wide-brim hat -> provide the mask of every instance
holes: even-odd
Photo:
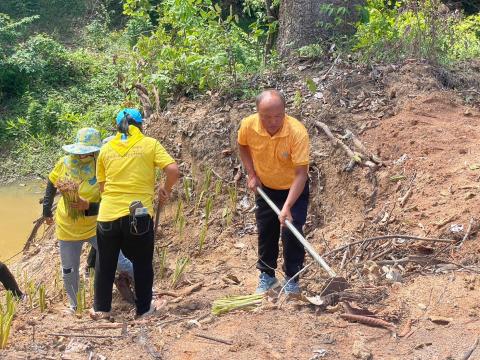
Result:
[[[63,150],[71,154],[78,155],[83,155],[93,153],[100,151],[102,145],[101,136],[99,131],[93,128],[81,128],[77,133],[75,143],[62,146]]]

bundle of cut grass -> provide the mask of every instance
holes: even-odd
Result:
[[[63,178],[57,181],[56,186],[62,195],[66,210],[67,210],[67,215],[75,221],[76,220],[81,217],[84,217],[84,212],[78,209],[72,207],[71,204],[79,201],[79,192],[78,194],[79,187],[78,183],[69,178]]]
[[[258,306],[262,303],[264,295],[262,294],[251,294],[253,295],[232,296],[228,296],[224,298],[218,299],[213,302],[212,308],[212,312],[214,315],[218,315],[230,312],[231,311],[239,309],[250,309],[254,308]]]

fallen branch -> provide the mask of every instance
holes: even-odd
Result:
[[[353,168],[352,160],[357,164],[365,165],[371,168],[377,168],[376,164],[369,160],[362,162],[362,160],[368,156],[364,154],[354,152],[344,143],[333,135],[330,130],[328,126],[324,123],[320,121],[316,121],[315,124],[316,126],[321,128],[333,144],[334,146],[338,146],[342,148],[347,155],[351,160],[348,167]]]
[[[395,333],[396,329],[396,328],[394,324],[388,322],[381,319],[369,317],[367,316],[348,314],[340,314],[340,317],[344,319],[349,321],[353,321],[367,325],[371,326],[380,327],[387,329]]]
[[[214,341],[228,345],[233,345],[233,343],[232,341],[219,338],[204,334],[193,334],[197,337],[208,339]]]

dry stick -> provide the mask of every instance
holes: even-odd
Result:
[[[413,184],[415,180],[416,176],[416,171],[412,176],[409,183],[409,186],[406,192],[403,196],[398,199],[399,202],[402,209],[410,197],[413,191]]]
[[[397,335],[399,337],[404,337],[410,333],[412,326],[413,321],[412,319],[408,319],[404,326],[401,330]]]
[[[467,230],[463,238],[458,246],[459,247],[461,247],[463,244],[468,238],[469,237],[472,230],[473,225],[475,221],[473,217],[470,220],[469,224],[467,228]]]
[[[60,333],[49,333],[46,335],[53,336],[72,337],[94,338],[121,338],[124,336],[112,335],[96,335],[80,334]]]
[[[345,265],[346,258],[349,251],[349,250],[348,246],[344,253],[340,266],[340,270],[344,270],[343,269]]]
[[[391,331],[395,332],[396,328],[394,324],[388,322],[381,319],[369,317],[367,316],[348,314],[340,314],[340,317],[346,320],[351,321],[355,321],[366,325],[382,327]]]
[[[158,114],[160,110],[160,103],[159,94],[157,89],[156,86],[153,86],[152,91],[154,94],[156,109],[156,113]]]
[[[403,196],[398,199],[399,201],[400,207],[402,207],[403,208],[407,201],[410,197],[412,193],[413,189],[413,187],[410,187]]]
[[[203,281],[200,282],[192,285],[186,288],[179,292],[170,291],[166,290],[162,291],[159,291],[154,294],[158,295],[164,295],[174,297],[183,297],[189,295],[193,292],[199,289],[203,286]]]
[[[219,338],[208,335],[202,334],[193,334],[197,337],[199,337],[207,339],[221,343],[228,345],[233,345],[233,343],[232,341]]]
[[[124,327],[124,323],[113,323],[109,324],[99,324],[95,326],[89,327],[67,327],[63,330],[78,331],[96,330],[99,329],[118,329]]]
[[[465,352],[461,359],[462,360],[466,360],[470,359],[471,356],[477,347],[479,343],[479,339],[478,336],[475,342],[471,348]]]
[[[384,251],[372,257],[371,260],[374,261],[380,258],[393,251],[394,250],[393,246],[388,247],[385,251]]]
[[[421,264],[425,264],[425,263],[429,264],[432,262],[433,258],[428,257],[416,256],[407,256],[407,257],[395,260],[382,260],[377,262],[378,265],[393,265],[406,263],[411,262],[413,262]],[[437,261],[441,262],[440,260]]]
[[[324,254],[324,256],[331,255],[343,250],[348,247],[354,245],[360,244],[364,242],[368,242],[387,239],[393,239],[398,238],[410,240],[427,241],[433,242],[450,243],[455,243],[455,240],[447,239],[430,238],[426,238],[408,235],[395,234],[393,235],[385,235],[369,238],[362,240],[357,241],[341,246],[330,251]]]

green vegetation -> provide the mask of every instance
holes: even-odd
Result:
[[[412,0],[400,1],[367,0],[363,7],[356,8],[360,19],[355,25],[355,33],[348,37],[337,37],[334,32],[331,41],[336,43],[342,51],[347,51],[357,56],[360,60],[368,62],[395,62],[410,58],[422,58],[443,66],[466,60],[478,58],[480,54],[480,14],[466,15],[459,11],[452,12],[439,0],[416,1]],[[327,3],[322,6],[322,10],[333,19],[332,23],[321,23],[325,28],[329,29],[335,26],[350,25],[348,15],[350,11],[347,7]],[[298,50],[301,56],[320,57],[323,51],[321,45],[311,45]]]
[[[41,284],[39,287],[39,302],[40,312],[44,313],[47,307],[46,302],[46,291],[45,284]]]
[[[93,126],[101,130],[106,137],[113,128],[114,115],[121,107],[138,105],[133,85],[139,81],[150,90],[155,88],[158,92],[162,106],[179,94],[193,96],[212,88],[241,93],[244,80],[262,69],[263,45],[267,31],[258,26],[253,30],[240,27],[238,14],[224,12],[218,5],[208,0],[124,1],[124,14],[113,0],[102,0],[94,4],[88,1],[55,1],[51,4],[44,0],[19,4],[8,0],[0,6],[0,124],[0,144],[8,156],[0,166],[0,173],[5,177],[39,175],[43,177],[62,153],[61,145],[73,141],[76,132],[80,127]]]
[[[11,291],[7,291],[6,294],[4,303],[0,303],[0,349],[4,349],[6,347],[10,332],[12,321],[15,314],[16,306],[15,298]]]
[[[172,277],[171,288],[175,288],[181,279],[190,261],[189,256],[184,256],[186,257],[181,257],[176,260],[175,269],[173,275],[172,273]]]
[[[237,96],[251,96],[252,90],[247,81],[264,70],[278,66],[279,62],[275,54],[274,40],[278,30],[278,0],[274,0],[269,12],[261,0],[230,1],[196,0],[101,0],[93,2],[86,0],[35,0],[23,1],[5,0],[0,3],[0,142],[4,160],[0,165],[2,177],[45,175],[62,152],[61,145],[73,141],[77,129],[87,126],[98,127],[106,137],[113,130],[115,113],[123,106],[139,106],[134,85],[141,82],[149,91],[156,90],[162,107],[182,95],[193,97],[211,89]],[[332,52],[345,52],[364,62],[394,62],[409,58],[421,58],[445,66],[480,56],[480,15],[468,7],[469,14],[450,11],[438,0],[420,2],[411,0],[400,1],[367,0],[362,7],[351,7],[348,1],[321,4],[321,12],[326,18],[318,22],[332,38],[300,48],[295,54],[301,58],[324,59]],[[185,200],[189,204],[193,183],[184,182]],[[341,27],[352,29],[351,35],[340,34]],[[358,13],[359,22],[353,23],[352,12]]]

